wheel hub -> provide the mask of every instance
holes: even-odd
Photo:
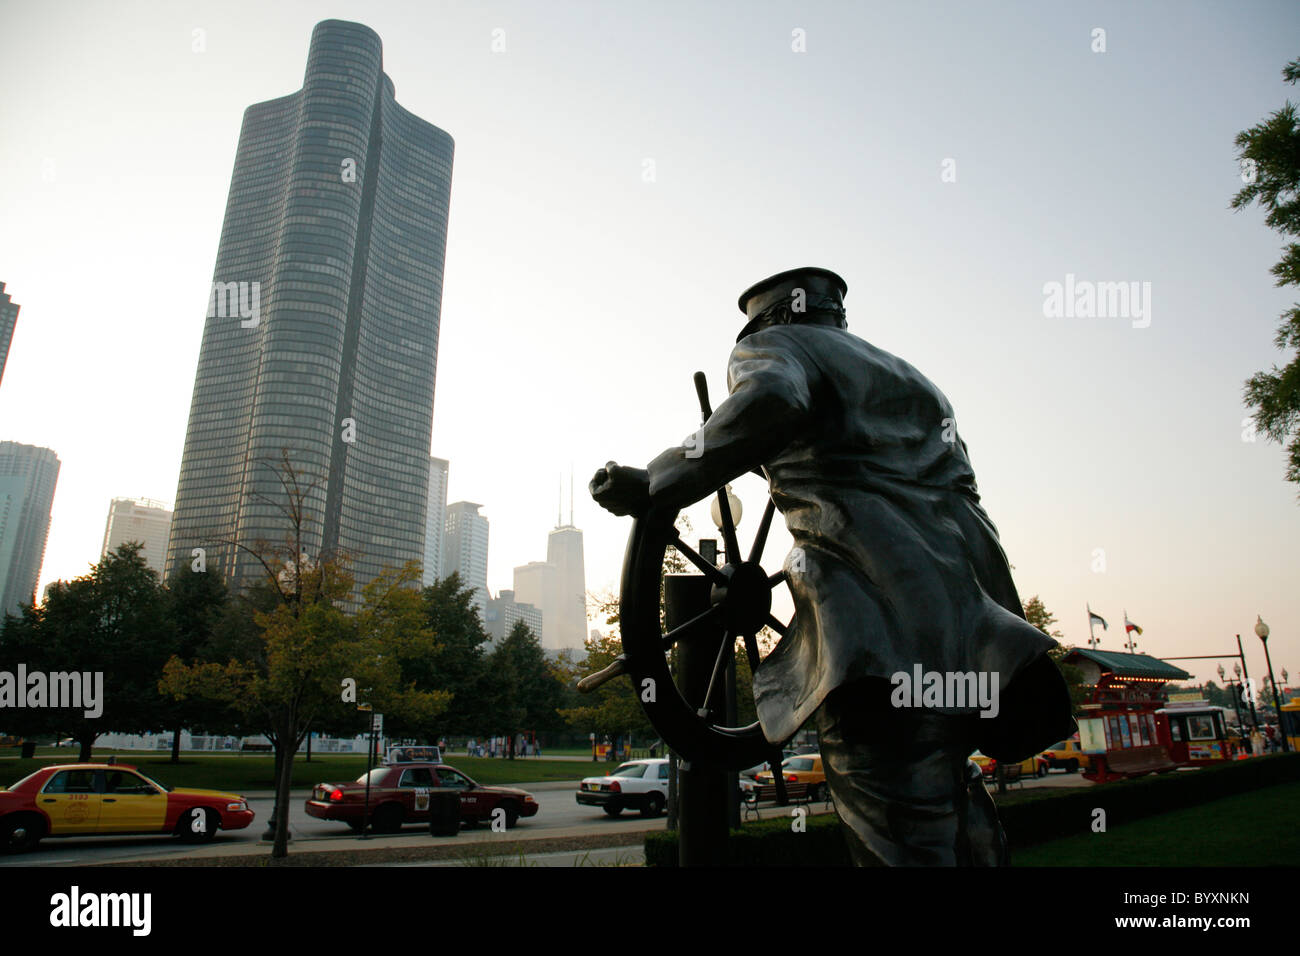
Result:
[[[728,580],[726,585],[714,584],[711,590],[711,600],[714,606],[721,606],[727,629],[734,636],[756,633],[766,622],[771,609],[771,588],[766,574],[757,561],[726,565],[721,572]]]

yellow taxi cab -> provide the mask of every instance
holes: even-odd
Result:
[[[809,785],[809,797],[813,800],[820,799],[826,786],[826,778],[820,753],[793,755],[787,758],[781,763],[783,777],[786,783],[802,783]],[[774,781],[771,769],[755,773],[754,778],[759,785],[772,785]]]
[[[1048,761],[1041,754],[1032,756],[1018,762],[1021,777],[1032,776],[1042,777],[1047,775],[1049,767]],[[978,765],[986,779],[994,777],[998,761],[993,758],[983,754],[979,751],[975,751],[969,759]]]
[[[82,763],[42,767],[8,788],[0,788],[0,853],[28,851],[45,837],[162,833],[176,835],[188,843],[212,841],[218,830],[246,829],[255,817],[244,796],[214,790],[170,788],[150,778],[129,764]]]
[[[1091,759],[1090,755],[1081,751],[1077,737],[1062,741],[1043,751],[1039,756],[1047,760],[1052,769],[1063,768],[1069,773],[1073,773],[1081,769],[1085,770],[1091,768]]]

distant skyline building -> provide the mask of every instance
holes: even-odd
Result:
[[[428,586],[445,576],[442,571],[442,562],[449,465],[449,461],[431,456],[430,461],[426,518],[422,584]]]
[[[583,533],[570,523],[558,527],[549,533],[547,562],[556,567],[556,588],[555,649],[583,649],[588,630],[587,623]]]
[[[533,562],[514,568],[514,589],[517,599],[542,608],[543,630],[539,636],[544,647],[554,650],[582,649],[588,632],[587,623],[583,534],[572,522],[572,499],[570,522],[561,524],[562,516],[557,513],[557,526],[548,536],[547,558],[546,562]]]
[[[513,569],[513,579],[515,600],[540,608],[542,619],[542,628],[538,635],[543,647],[550,649],[558,648],[556,629],[559,612],[558,599],[557,568],[548,562],[535,561]]]
[[[521,621],[530,628],[540,641],[544,623],[542,611],[533,605],[516,600],[515,592],[508,590],[501,590],[496,598],[488,600],[484,616],[484,626],[493,639],[499,641],[509,634],[517,623]]]
[[[6,441],[0,443],[0,613],[18,613],[19,605],[34,603],[49,531],[52,505],[61,463],[56,453],[49,449]]]
[[[20,306],[12,301],[11,296],[5,292],[5,282],[0,281],[0,383],[2,383],[4,371]]]
[[[286,449],[310,514],[303,549],[310,560],[341,551],[351,556],[356,596],[381,570],[424,559],[434,390],[453,155],[453,138],[396,103],[393,81],[384,73],[379,35],[361,24],[326,19],[313,29],[302,90],[248,107],[244,114],[208,303],[178,484],[168,567],[189,565],[194,548],[203,548],[208,569],[222,572],[235,587],[248,585],[264,572],[247,549],[284,548],[289,529],[283,510],[289,500],[276,470]]]
[[[488,598],[487,579],[489,532],[489,520],[478,512],[481,504],[463,501],[448,505],[446,511],[442,567],[445,577],[458,572],[462,585],[474,588],[473,603],[478,607],[480,618],[485,618]]]
[[[149,499],[115,498],[111,501],[101,553],[101,559],[125,543],[137,541],[144,545],[142,556],[148,566],[164,577],[172,513],[164,503]]]

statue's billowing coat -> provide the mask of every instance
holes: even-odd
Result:
[[[760,464],[796,545],[785,563],[797,613],[793,630],[754,675],[758,712],[766,737],[774,743],[788,739],[836,687],[862,677],[888,678],[899,671],[996,672],[1000,689],[1056,642],[1026,621],[995,527],[981,506],[965,444],[957,436],[952,407],[937,387],[911,365],[838,327],[796,324],[774,326],[743,338],[732,351],[728,372],[730,395],[715,411],[693,445],[703,453],[688,459],[684,446],[667,450],[648,465],[652,500],[682,507]],[[1048,746],[1066,726],[1057,718],[1038,747]],[[970,707],[944,713],[970,713]]]

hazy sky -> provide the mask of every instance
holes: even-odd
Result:
[[[1278,3],[354,3],[0,2],[0,279],[22,308],[0,394],[0,438],[52,447],[63,460],[41,583],[82,574],[97,558],[112,496],[174,498],[204,314],[242,114],[246,106],[300,89],[311,27],[324,18],[359,20],[378,32],[399,102],[456,139],[432,452],[451,461],[449,500],[482,501],[491,522],[489,587],[510,587],[513,566],[543,558],[562,474],[575,470],[590,590],[616,586],[628,524],[596,508],[583,489],[606,459],[640,465],[698,424],[690,373],[702,368],[720,401],[728,352],[742,323],[735,296],[755,279],[800,264],[826,265],[845,276],[850,329],[917,365],[947,393],[1023,596],[1040,594],[1071,643],[1087,641],[1085,602],[1112,623],[1101,647],[1120,649],[1123,611],[1146,629],[1138,647],[1158,656],[1227,652],[1243,633],[1253,673],[1264,673],[1254,615],[1270,622],[1274,665],[1300,674],[1300,509],[1278,445],[1243,441],[1242,382],[1284,357],[1271,346],[1279,315],[1296,293],[1272,287],[1281,241],[1257,212],[1226,208],[1241,183],[1232,137],[1300,94],[1280,80],[1281,67],[1299,54],[1300,6]],[[1044,286],[1080,281],[1151,283],[1143,317],[1046,317]],[[761,481],[741,481],[747,541],[764,500]],[[697,535],[712,527],[703,508],[692,512]]]

